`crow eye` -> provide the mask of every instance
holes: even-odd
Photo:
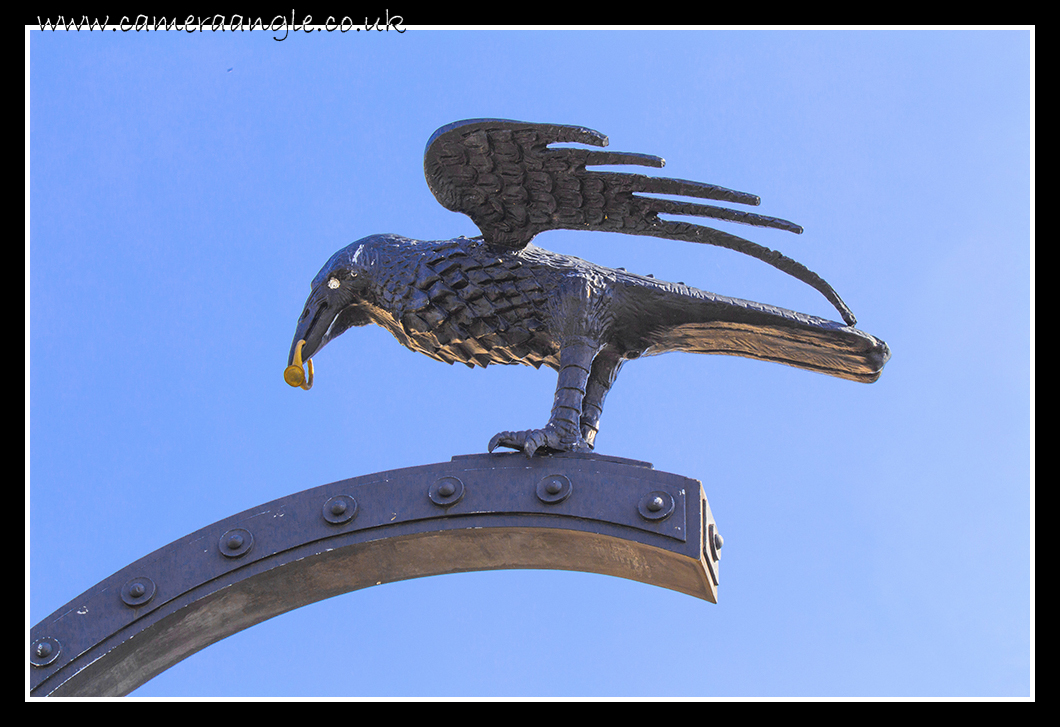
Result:
[[[337,278],[333,277],[328,280],[328,287],[331,289],[335,289],[340,286],[340,282]]]

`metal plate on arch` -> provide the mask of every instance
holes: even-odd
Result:
[[[718,558],[713,517],[698,480],[656,471],[648,463],[599,455],[566,454],[531,458],[515,453],[453,457],[451,462],[393,470],[335,482],[282,498],[227,518],[165,546],[112,575],[32,627],[30,651],[32,696],[122,696],[191,654],[227,636],[286,611],[333,596],[383,583],[438,574],[499,569],[553,569],[592,572],[632,579],[717,602]]]

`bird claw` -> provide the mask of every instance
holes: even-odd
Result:
[[[539,448],[559,449],[560,445],[558,433],[544,429],[511,432],[507,431],[496,434],[490,441],[487,451],[492,452],[497,446],[501,446],[522,451],[528,457],[532,457]]]
[[[519,431],[505,431],[492,436],[488,446],[488,451],[492,452],[498,446],[506,447],[523,452],[528,457],[532,457],[540,450],[550,450],[559,452],[570,451],[590,451],[589,446],[582,441],[564,441],[559,431],[550,425],[542,429],[538,429]]]

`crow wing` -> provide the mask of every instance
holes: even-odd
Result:
[[[765,304],[718,295],[686,286],[625,274],[616,282],[626,318],[633,323],[621,333],[620,350],[648,355],[677,351],[704,354],[732,355],[779,363],[865,383],[876,382],[890,356],[887,344],[871,335],[841,323]]]
[[[586,170],[591,165],[634,165],[663,168],[665,161],[657,156],[548,145],[571,142],[606,148],[607,136],[583,127],[492,119],[471,119],[443,126],[430,137],[424,154],[424,172],[430,190],[445,208],[468,215],[481,231],[486,243],[513,250],[523,249],[539,232],[555,229],[608,231],[665,238],[720,246],[755,257],[817,289],[833,304],[848,326],[857,323],[851,311],[826,281],[797,261],[746,239],[702,225],[659,219],[659,213],[705,217],[802,233],[802,228],[786,220],[710,205],[648,197],[641,194],[662,194],[758,205],[759,197],[705,183],[627,173]]]

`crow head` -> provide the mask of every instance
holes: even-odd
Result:
[[[332,256],[312,281],[312,289],[299,320],[289,356],[288,366],[284,374],[285,381],[292,386],[308,389],[312,384],[312,365],[310,361],[308,381],[302,369],[302,362],[307,361],[330,341],[351,327],[367,325],[372,322],[367,303],[368,284],[367,265],[364,254],[366,238],[344,248]]]

